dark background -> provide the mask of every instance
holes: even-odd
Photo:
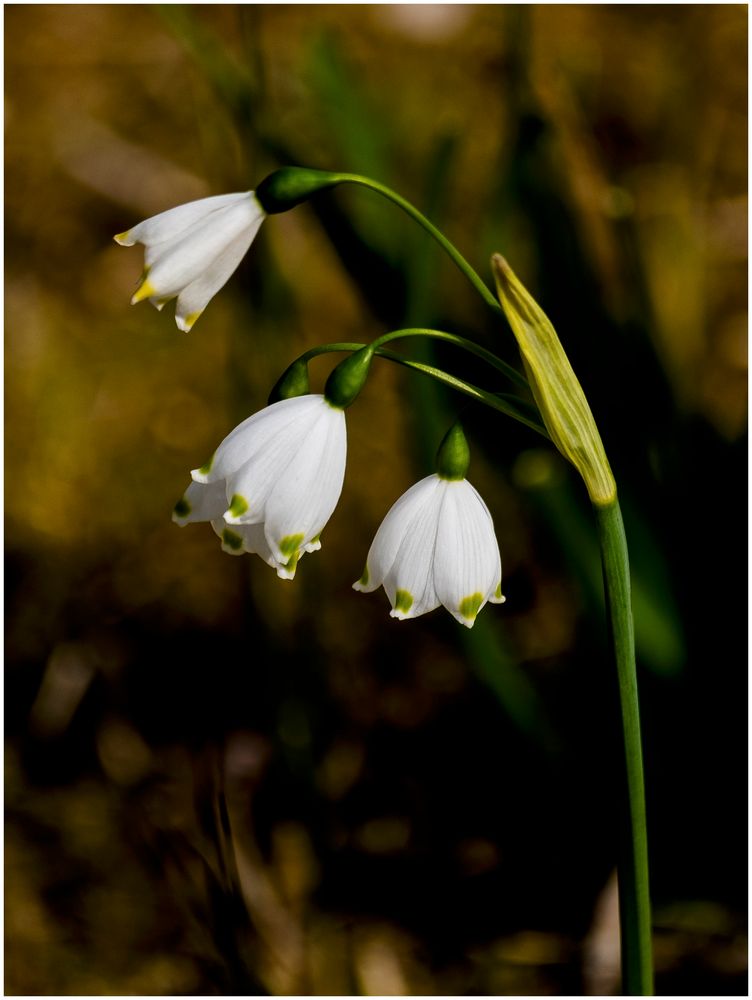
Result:
[[[425,234],[369,191],[340,190],[267,222],[247,258],[189,335],[177,332],[171,313],[127,305],[142,264],[141,251],[118,248],[110,237],[149,215],[196,197],[249,188],[283,162],[364,173],[392,185],[430,215],[486,278],[490,253],[501,250],[552,318],[594,409],[617,478],[631,549],[646,766],[658,992],[746,995],[747,778],[746,769],[746,10],[744,6],[23,6],[5,8],[6,70],[6,993],[17,994],[568,994],[618,989],[614,875],[619,791],[619,723],[605,636],[597,549],[586,495],[574,472],[527,430],[472,406],[464,414],[474,456],[470,477],[491,507],[502,551],[507,604],[487,607],[470,633],[441,611],[408,623],[390,620],[385,595],[352,592],[373,534],[393,499],[430,469],[431,455],[462,401],[382,362],[350,414],[346,487],[318,554],[306,557],[291,585],[255,559],[224,556],[208,525],[176,529],[169,514],[195,468],[234,425],[264,404],[269,388],[292,357],[320,341],[365,340],[412,322],[474,336],[515,363],[514,341]],[[487,372],[448,350],[422,355],[494,390]],[[317,390],[331,362],[314,363]]]

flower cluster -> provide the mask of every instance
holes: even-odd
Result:
[[[284,579],[293,579],[301,555],[321,549],[321,535],[339,500],[343,484],[347,449],[344,411],[330,403],[324,395],[306,394],[274,403],[245,420],[224,439],[209,463],[191,473],[192,481],[173,511],[173,520],[180,525],[208,520],[221,540],[223,550],[231,554],[256,553]],[[379,528],[370,549],[362,577],[353,588],[368,593],[383,585],[392,606],[391,616],[400,619],[417,617],[442,605],[460,622],[470,628],[486,602],[503,603],[501,588],[501,561],[490,512],[477,491],[463,476],[451,478],[437,473],[418,482],[395,503]]]
[[[312,394],[300,386],[300,371],[293,365],[284,379],[288,395],[245,420],[223,440],[208,463],[191,472],[191,483],[174,508],[173,519],[179,525],[209,521],[227,554],[256,553],[284,579],[293,579],[301,556],[321,548],[321,535],[342,493],[347,452],[345,410],[356,397],[368,373],[374,348],[359,350],[334,369],[324,394]],[[368,592],[383,586],[397,619],[414,618],[442,605],[462,624],[470,627],[486,602],[501,603],[501,561],[490,512],[476,490],[465,477],[470,454],[461,428],[456,424],[439,448],[436,473],[415,484],[390,509],[375,536],[356,590]],[[115,238],[121,245],[145,245],[145,271],[132,302],[148,299],[159,309],[177,296],[176,321],[180,330],[189,330],[214,295],[238,267],[267,213],[253,191],[198,200],[154,216]],[[270,211],[281,210],[269,194]]]

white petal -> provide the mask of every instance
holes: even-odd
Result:
[[[478,613],[495,590],[500,580],[500,556],[491,516],[481,497],[468,481],[447,482],[445,498],[438,526],[434,564],[434,582],[438,599],[461,623],[471,627]]]
[[[315,400],[322,400],[324,396],[306,395],[277,402],[250,416],[230,432],[219,445],[207,471],[194,470],[190,473],[196,482],[208,482],[226,478],[234,474],[261,450],[267,448],[276,435],[283,433],[286,428],[295,422],[303,426],[311,421],[318,405]]]
[[[391,615],[398,618],[412,618],[435,609],[441,602],[435,590],[433,578],[433,564],[435,555],[438,527],[446,494],[447,482],[437,478],[437,483],[420,510],[413,513],[411,524],[400,545],[391,568],[384,579],[384,588],[388,595],[393,608]]]
[[[297,397],[308,402],[297,407],[288,407],[283,411],[278,403],[280,417],[275,422],[275,433],[265,435],[262,441],[255,432],[246,436],[245,449],[246,460],[238,469],[227,477],[227,497],[232,509],[225,514],[228,523],[253,523],[267,519],[268,498],[288,468],[294,466],[309,436],[323,415],[323,407],[330,409],[321,397]],[[290,420],[290,414],[295,414],[294,419]]]
[[[148,296],[141,290],[136,296],[161,298],[174,295],[196,280],[243,234],[249,232],[255,235],[261,222],[255,201],[246,198],[218,210],[196,222],[173,239],[146,248],[145,260],[148,273],[145,282]]]
[[[117,242],[125,246],[131,246],[138,242],[148,245],[158,244],[174,238],[192,225],[216,211],[252,196],[252,192],[243,192],[209,197],[192,201],[168,210],[152,217],[138,224],[126,232],[115,237]]]
[[[354,589],[363,592],[370,592],[376,590],[383,583],[393,564],[398,551],[407,533],[413,529],[413,522],[419,519],[424,508],[430,501],[440,482],[436,475],[431,475],[416,483],[399,498],[387,513],[378,530],[370,547],[363,576],[360,581],[354,584]]]
[[[244,554],[243,538],[236,530],[227,526],[222,518],[212,520],[211,524],[213,529],[221,541],[222,552],[232,555],[240,555]]]
[[[157,311],[161,312],[164,307],[171,298],[163,298],[153,297],[148,300],[157,310]]]
[[[243,525],[228,525],[223,518],[212,521],[212,527],[222,542],[222,551],[232,555],[241,555],[245,553],[258,554],[266,564],[275,568],[278,576],[282,579],[290,580],[294,578],[300,556],[281,564],[276,561],[267,543],[263,524]]]
[[[241,555],[245,553],[257,553],[268,565],[275,566],[275,561],[267,544],[262,525],[227,525],[223,518],[219,517],[211,522],[215,533],[221,538],[223,551],[233,555]]]
[[[258,224],[247,229],[230,244],[225,249],[196,280],[185,287],[179,294],[176,310],[176,323],[179,329],[185,332],[189,331],[213,297],[224,285],[237,268],[249,248],[261,222],[259,218]]]
[[[181,500],[176,504],[172,517],[173,521],[181,526],[195,522],[210,521],[221,516],[226,507],[226,494],[224,480],[207,485],[195,482],[191,482]]]
[[[478,492],[472,486],[471,488],[481,507],[486,514],[493,533],[494,544],[493,546],[496,553],[497,559],[496,571],[494,575],[495,582],[492,590],[489,594],[488,600],[492,603],[501,604],[506,602],[506,597],[501,593],[502,577],[502,568],[500,552],[495,530],[493,526],[493,518],[487,506]]]
[[[282,563],[317,539],[334,511],[342,490],[346,460],[346,429],[344,412],[324,404],[317,419],[300,443],[294,456],[278,477],[266,500],[264,520],[267,540],[277,560]]]

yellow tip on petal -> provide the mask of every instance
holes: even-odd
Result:
[[[129,238],[130,230],[122,233],[117,234],[113,237],[114,241],[123,246],[130,246],[134,245],[134,241]]]
[[[192,327],[201,315],[203,311],[198,311],[184,316],[175,315],[176,324],[179,329],[184,332],[188,332]]]
[[[152,284],[148,280],[144,280],[136,291],[131,300],[132,305],[153,297],[156,295],[156,290]]]

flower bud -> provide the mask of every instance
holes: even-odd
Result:
[[[307,362],[302,359],[296,359],[283,373],[273,387],[269,395],[268,404],[271,405],[280,400],[310,394],[310,386]]]
[[[344,409],[352,404],[362,389],[367,379],[374,350],[369,346],[356,351],[338,365],[331,373],[326,383],[324,395],[328,403],[335,408]]]
[[[277,170],[268,176],[257,186],[255,194],[257,200],[267,214],[275,214],[287,211],[306,200],[314,194],[340,182],[340,176],[331,172],[295,167],[285,167]]]
[[[436,458],[436,473],[442,479],[452,481],[465,479],[470,461],[470,450],[461,425],[458,420],[448,431],[440,444]]]
[[[616,499],[616,486],[592,412],[552,324],[501,255],[494,254],[492,262],[499,299],[516,338],[533,394],[550,437],[562,455],[576,467],[582,476],[593,503],[603,507]]]

